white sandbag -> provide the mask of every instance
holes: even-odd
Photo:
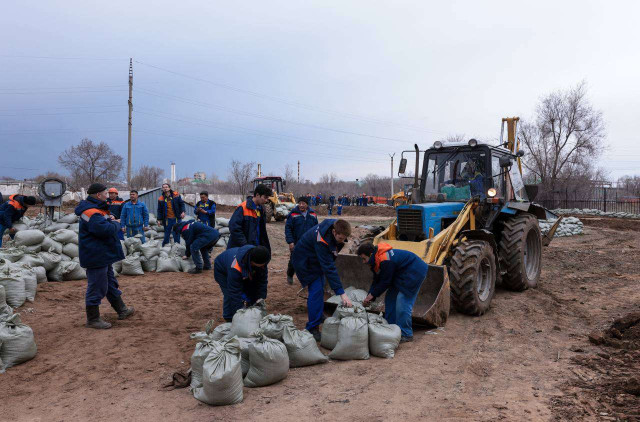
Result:
[[[62,261],[62,260],[51,270],[47,271],[47,278],[49,281],[53,281],[58,282],[63,281],[63,271],[65,268],[63,264],[68,261]]]
[[[295,328],[292,317],[288,315],[275,314],[271,314],[262,318],[259,324],[259,328],[262,333],[266,336],[274,339],[282,341],[283,337],[283,333],[286,327]]]
[[[260,322],[265,315],[266,317],[266,305],[264,301],[260,300],[254,305],[239,310],[233,315],[231,333],[236,336],[245,338],[250,336],[259,329]]]
[[[2,369],[6,369],[34,358],[37,353],[37,348],[31,328],[21,322],[18,314],[14,314],[11,318],[6,321],[0,323],[0,359],[3,364]]]
[[[58,222],[50,225],[44,228],[43,231],[47,234],[52,233],[58,230],[67,229],[70,225],[66,223],[62,223]]]
[[[81,267],[79,263],[74,261],[70,261],[66,262],[62,262],[59,264],[62,275],[63,281],[69,281],[86,279],[87,278],[85,269]]]
[[[180,264],[177,258],[171,257],[163,257],[159,256],[157,260],[156,272],[180,272]]]
[[[72,258],[64,254],[61,254],[60,257],[61,257],[61,261],[64,262],[68,261],[72,261]]]
[[[34,267],[33,269],[36,275],[37,283],[39,284],[47,281],[46,269],[42,266],[37,266],[39,267]]]
[[[55,241],[63,244],[72,243],[78,244],[78,235],[74,231],[67,229],[61,229],[63,230],[58,230],[54,232],[49,235],[50,238]]]
[[[157,238],[158,232],[152,229],[149,230],[145,232],[145,236],[147,240],[152,240]]]
[[[67,243],[63,248],[63,253],[68,256],[72,258],[76,258],[79,257],[79,248],[77,244],[71,243]]]
[[[260,335],[256,340],[248,345],[250,365],[248,372],[244,380],[244,385],[251,388],[270,385],[280,381],[287,377],[289,368],[289,359],[286,347],[282,342],[262,335]]]
[[[212,349],[203,364],[203,386],[194,390],[194,397],[200,401],[212,405],[228,405],[242,402],[243,398],[243,384],[241,366],[241,357],[239,340],[235,337],[222,342],[214,342]]]
[[[327,362],[330,359],[320,351],[312,334],[306,330],[299,330],[294,327],[285,327],[283,334],[283,341],[286,347],[288,354],[290,367],[300,367],[313,365]]]
[[[40,255],[38,254],[29,254],[25,253],[21,259],[16,262],[18,264],[22,264],[27,265],[33,268],[38,267],[43,267],[44,265],[44,261]]]
[[[142,244],[140,238],[136,237],[130,237],[124,240],[124,241],[127,251],[127,255],[129,255],[140,251],[140,248]]]
[[[221,237],[220,237],[215,246],[218,247],[225,247],[226,245],[226,243],[225,238]]]
[[[35,299],[37,288],[38,283],[36,274],[34,270],[29,266],[23,264],[22,273],[22,277],[24,281],[25,289],[25,296],[27,301],[33,302]]]
[[[171,249],[169,255],[172,256],[181,257],[185,255],[186,253],[186,246],[182,245],[183,244],[174,243],[171,247]]]
[[[367,296],[368,292],[362,289],[358,289],[354,287],[350,286],[345,289],[345,293],[353,303],[354,302],[362,303]]]
[[[0,306],[6,305],[6,296],[5,289],[3,285],[0,285]]]
[[[355,316],[363,318],[367,321],[367,313],[362,304],[356,302],[352,302],[352,307],[338,306],[334,312],[333,317],[340,319],[351,316]]]
[[[53,252],[57,254],[62,254],[63,246],[61,243],[54,240],[49,237],[45,237],[41,244],[41,250],[47,252]]]
[[[218,229],[220,235],[223,235],[230,234],[230,229],[227,227],[220,227],[222,228]]]
[[[23,223],[15,223],[14,225],[13,223],[13,228],[18,232],[26,230],[29,230],[29,226],[27,224]]]
[[[214,340],[218,341],[223,339],[231,334],[231,323],[224,323],[219,325],[211,332],[210,337]]]
[[[230,219],[219,217],[215,219],[216,223],[217,226],[226,227],[228,227]]]
[[[13,263],[16,262],[23,257],[25,252],[23,247],[18,248],[12,247],[5,247],[4,249],[0,249],[0,259],[4,259]]]
[[[42,259],[44,264],[44,267],[47,272],[52,271],[62,260],[61,255],[53,252],[40,252],[39,255]]]
[[[25,283],[21,268],[10,265],[4,265],[0,271],[0,285],[4,286],[7,304],[14,308],[20,307],[26,301]]]
[[[43,240],[45,236],[43,232],[39,230],[21,230],[15,234],[14,241],[17,246],[30,246],[40,244]]]
[[[80,232],[79,231],[79,223],[74,223],[69,225],[68,229],[74,231],[76,233]]]
[[[128,251],[126,246],[123,240],[120,241],[124,256],[127,256],[128,255]]]
[[[187,272],[196,268],[196,266],[191,257],[185,260],[185,259],[178,258],[176,257],[177,260],[179,260],[181,272]]]
[[[78,216],[73,213],[72,214],[68,214],[58,219],[58,222],[61,223],[73,224],[78,222]]]
[[[336,317],[330,317],[325,319],[322,326],[321,337],[321,346],[325,348],[330,350],[334,349],[338,339],[338,332],[340,324],[340,319]]]
[[[393,358],[401,340],[401,328],[395,324],[389,324],[380,315],[376,318],[369,318],[369,324],[368,328],[369,332],[369,349],[371,355],[383,358]]]
[[[145,273],[150,272],[156,272],[157,266],[158,257],[156,256],[153,257],[149,259],[144,259],[144,257],[141,257],[141,262],[142,268]]]
[[[341,319],[338,331],[338,340],[335,347],[328,356],[332,359],[342,360],[361,359],[370,359],[369,351],[368,326],[367,319],[355,316],[349,316]]]
[[[191,389],[202,387],[202,383],[203,365],[204,361],[211,351],[214,340],[210,338],[205,338],[196,344],[195,350],[190,359],[191,365],[191,383],[190,385]]]
[[[29,246],[25,246],[23,247],[26,254],[27,253],[32,254],[40,252],[42,250],[41,245],[42,244],[36,244],[38,245]]]
[[[157,218],[154,213],[149,213],[149,225],[152,226],[156,226],[157,224]]]
[[[160,243],[154,240],[150,240],[140,246],[140,251],[142,255],[148,259],[158,255],[160,252]]]
[[[118,261],[112,264],[112,269],[116,272],[120,273],[122,269],[122,261]]]
[[[125,260],[121,261],[122,265],[122,271],[119,272],[124,275],[144,275],[144,271],[143,271],[141,263],[139,259],[133,256],[128,256]]]

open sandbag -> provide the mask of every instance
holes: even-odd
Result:
[[[369,351],[368,326],[367,319],[355,316],[349,316],[341,318],[338,333],[338,340],[335,347],[328,356],[332,359],[342,360],[361,359],[370,359]]]
[[[64,245],[70,243],[78,244],[78,234],[71,230],[67,229],[61,229],[63,230],[58,230],[50,234],[49,236],[51,239]]]
[[[79,248],[77,244],[71,243],[67,243],[63,248],[63,253],[71,258],[75,258],[79,257]]]
[[[42,259],[44,264],[44,267],[47,272],[51,271],[62,261],[61,255],[51,251],[49,252],[40,252],[39,255]]]
[[[180,272],[180,264],[178,258],[172,257],[165,257],[159,256],[157,260],[156,272]]]
[[[33,267],[34,272],[36,275],[37,283],[39,284],[47,281],[46,271],[44,267],[43,266]]]
[[[287,377],[289,366],[289,359],[286,347],[282,342],[262,335],[260,335],[256,340],[248,345],[250,365],[249,370],[244,380],[244,385],[248,387],[259,387],[273,384]]]
[[[61,254],[63,249],[63,244],[54,240],[49,237],[45,237],[41,244],[41,249],[42,251],[53,252],[57,254]]]
[[[259,329],[265,336],[282,341],[283,336],[283,332],[286,327],[290,327],[295,328],[292,317],[288,315],[274,314],[270,314],[263,317],[259,324]]]
[[[132,256],[128,256],[127,258],[121,261],[122,265],[122,270],[119,272],[124,275],[145,275],[139,258]]]
[[[266,305],[264,301],[260,300],[254,305],[239,310],[233,315],[231,333],[239,337],[249,337],[259,329],[260,322],[265,315],[266,317]]]
[[[340,319],[336,317],[330,317],[325,319],[322,326],[321,337],[321,346],[327,349],[332,350],[337,343],[338,337],[338,332],[340,324]]]
[[[0,271],[0,285],[4,286],[7,304],[14,308],[18,308],[24,303],[26,299],[25,284],[21,268],[11,265],[4,265]]]
[[[5,247],[4,249],[0,249],[0,259],[4,259],[13,263],[16,262],[23,257],[25,252],[23,247],[17,248],[13,247],[7,248]]]
[[[232,338],[225,341],[213,343],[212,349],[206,358],[203,364],[203,368],[202,387],[195,388],[194,393],[194,397],[200,401],[212,405],[228,405],[242,402],[243,398],[243,384],[241,366],[241,355],[239,342],[237,338]]]
[[[312,334],[306,330],[299,330],[294,327],[285,327],[283,334],[283,341],[286,347],[288,354],[290,367],[301,367],[328,362],[329,358],[320,351]]]
[[[50,225],[44,228],[43,231],[47,234],[52,233],[58,230],[67,229],[70,225],[66,223],[62,223],[58,222]]]
[[[43,232],[39,230],[30,229],[18,231],[15,235],[14,241],[17,246],[30,246],[40,244],[43,240],[45,236]]]
[[[27,361],[35,357],[37,353],[37,348],[31,328],[21,322],[19,314],[15,314],[6,321],[0,323],[0,359],[3,364],[2,370]]]
[[[191,357],[191,382],[190,387],[194,389],[202,386],[203,362],[212,350],[212,345],[215,340],[206,337],[196,344],[195,350]]]
[[[158,241],[154,240],[150,240],[145,243],[140,245],[140,251],[143,256],[148,259],[158,255],[160,252],[160,245]]]
[[[345,289],[345,292],[351,301],[354,302],[362,303],[367,296],[368,295],[367,291],[350,286]]]
[[[15,263],[20,264],[27,265],[33,268],[38,267],[44,267],[44,261],[40,255],[38,254],[25,253],[22,258]]]
[[[157,268],[157,263],[158,257],[156,256],[147,259],[143,256],[140,260],[142,267],[142,268],[145,273],[150,272],[155,272]]]
[[[354,316],[358,317],[363,318],[367,321],[367,313],[362,304],[356,302],[352,302],[352,307],[338,306],[334,312],[333,317],[340,319],[350,316]]]
[[[393,358],[401,340],[401,332],[400,327],[395,324],[388,324],[386,320],[380,316],[376,316],[374,317],[370,315],[368,328],[369,332],[369,350],[371,355],[383,358]]]

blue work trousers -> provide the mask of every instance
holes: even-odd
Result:
[[[138,226],[126,226],[126,231],[127,237],[133,237],[140,233],[141,236],[141,242],[144,244],[146,241],[144,230],[142,225]]]
[[[162,246],[164,246],[169,243],[170,243],[170,238],[172,231],[173,227],[176,223],[181,221],[175,218],[167,218],[166,220],[166,224],[164,228],[164,237],[163,241]],[[173,233],[174,241],[176,243],[180,243],[180,233],[176,232]]]
[[[241,301],[232,300],[228,287],[227,273],[223,271],[221,264],[217,263],[214,266],[214,279],[219,285],[223,294],[223,319],[227,322],[231,322],[233,317],[237,311],[243,307],[243,302],[250,302],[245,293],[241,293]]]
[[[322,275],[308,285],[308,297],[307,301],[308,315],[308,321],[305,328],[308,330],[316,329],[323,321],[324,297],[324,276]]]
[[[328,215],[332,215],[333,205],[331,204],[329,204],[328,209]]]
[[[203,269],[211,269],[211,264],[210,253],[218,239],[217,238],[215,242],[211,242],[209,239],[206,238],[202,239],[197,239],[191,244],[190,249],[191,256],[196,268]],[[207,244],[203,245],[204,242],[208,242]]]
[[[342,213],[342,207],[343,207],[342,205],[338,205],[337,208],[337,215],[341,215]]]
[[[412,324],[412,310],[416,300],[420,287],[418,287],[412,295],[406,295],[398,290],[396,287],[392,286],[387,292],[385,298],[385,317],[390,324],[395,324],[399,326],[403,337],[413,337]]]
[[[85,299],[86,306],[96,306],[100,305],[102,299],[106,296],[107,300],[111,303],[121,295],[121,291],[117,288],[119,287],[118,282],[114,274],[112,266],[108,265],[103,267],[86,269],[88,284]]]

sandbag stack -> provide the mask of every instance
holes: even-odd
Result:
[[[6,299],[6,293],[4,285],[0,284],[0,373],[3,373],[8,368],[30,360],[36,355],[37,349],[33,333],[30,327],[22,323],[19,314],[14,314],[12,307],[7,304]]]

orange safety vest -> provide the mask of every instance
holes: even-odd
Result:
[[[375,265],[374,270],[377,274],[380,270],[380,266],[383,261],[389,260],[389,256],[388,252],[394,248],[390,245],[385,243],[379,243],[377,251],[375,257]]]
[[[21,210],[25,208],[16,200],[13,199],[18,195],[16,194],[13,195],[9,196],[9,201],[8,199],[9,204],[15,208],[17,210]]]
[[[258,211],[248,208],[246,200],[239,205],[243,210],[243,216],[247,216],[255,218],[259,218],[260,216]]]

